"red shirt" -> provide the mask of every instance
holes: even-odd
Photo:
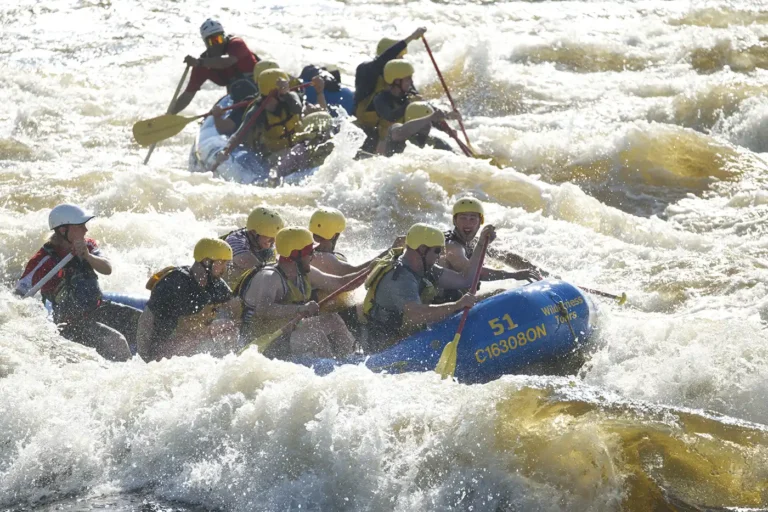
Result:
[[[228,41],[225,53],[238,59],[236,64],[228,68],[222,69],[212,69],[199,66],[193,68],[190,79],[185,92],[197,92],[208,79],[220,86],[227,86],[233,79],[243,74],[250,76],[253,72],[253,68],[257,61],[255,56],[249,49],[243,40],[237,37],[231,37]]]
[[[50,256],[44,248],[41,248],[32,258],[27,264],[16,286],[16,291],[21,294],[25,294],[30,289],[51,270],[55,267],[58,261]],[[56,289],[64,275],[65,268],[60,271],[42,287],[41,294],[53,293]],[[88,238],[85,239],[90,254],[100,257],[101,253],[95,240]],[[60,259],[67,255],[67,251],[60,248],[55,248],[56,253]]]

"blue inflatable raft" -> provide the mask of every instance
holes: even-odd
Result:
[[[505,292],[478,303],[470,312],[458,347],[455,377],[463,383],[486,383],[507,374],[531,373],[542,374],[572,374],[581,366],[592,330],[593,310],[590,300],[575,287],[563,281],[545,280]],[[293,362],[313,368],[319,375],[326,375],[342,364],[363,364],[374,371],[392,373],[433,371],[446,344],[453,339],[460,319],[459,313],[405,339],[396,345],[379,353],[370,355],[354,355],[342,359],[294,358]],[[147,299],[115,294],[105,294],[106,299],[143,309]]]
[[[244,145],[239,145],[230,153],[229,158],[216,168],[216,175],[229,181],[260,186],[275,186],[274,180],[270,178],[270,171],[259,156]],[[219,133],[215,126],[213,116],[204,118],[190,152],[188,168],[192,172],[209,172],[214,167],[216,155],[227,145],[228,137]],[[355,92],[351,89],[344,87],[337,93],[333,93],[327,101],[334,113],[346,111],[346,107]],[[297,184],[315,172],[316,168],[295,172],[281,179],[281,183],[288,184]],[[216,104],[223,108],[233,105],[230,96],[225,96]]]

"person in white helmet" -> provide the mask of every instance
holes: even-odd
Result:
[[[184,62],[193,68],[189,82],[185,90],[178,98],[172,110],[174,114],[179,112],[187,107],[203,84],[209,80],[220,86],[225,86],[229,89],[230,84],[240,79],[252,77],[254,65],[260,60],[257,55],[252,52],[241,38],[225,34],[224,28],[217,20],[207,19],[200,28],[200,33],[207,49],[197,58],[190,55],[185,57]]]
[[[23,295],[51,270],[69,253],[76,255],[62,270],[42,287],[41,292],[44,301],[50,301],[53,309],[53,317],[63,337],[92,348],[105,358],[123,362],[131,357],[130,345],[135,345],[136,331],[141,310],[103,300],[97,274],[109,275],[112,271],[112,265],[101,253],[95,240],[85,236],[88,231],[86,224],[94,215],[73,204],[61,204],[52,209],[49,215],[49,226],[53,233],[49,240],[33,257],[27,264],[16,286],[16,293]]]

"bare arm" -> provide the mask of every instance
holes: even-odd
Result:
[[[319,75],[312,78],[312,83],[316,91],[317,95],[317,103],[321,106],[323,110],[327,111],[328,107],[324,93],[324,80]]]
[[[454,242],[448,242],[446,245],[446,253],[445,260],[450,267],[457,272],[462,273],[468,268],[473,268],[470,264],[470,259],[466,257],[464,249],[461,245]],[[527,279],[529,272],[511,272],[483,266],[480,278],[483,281],[492,281],[508,279]]]
[[[105,275],[110,275],[112,272],[112,267],[110,262],[105,258],[88,254],[85,258],[94,270],[99,273]]]
[[[214,123],[217,130],[220,134],[228,136],[234,133],[237,129],[237,124],[228,117],[218,116],[214,116]]]
[[[550,273],[540,268],[527,259],[519,255],[512,253],[503,253],[497,250],[489,248],[489,255],[514,268],[531,271],[545,277],[549,276]]]
[[[104,275],[109,275],[112,271],[111,263],[104,257],[91,253],[85,240],[76,240],[73,244],[73,251],[76,256],[90,264],[91,267],[97,272]]]
[[[361,264],[356,266],[341,260],[334,254],[330,253],[318,253],[316,252],[311,265],[324,273],[336,276],[343,276],[349,274],[358,272],[366,268],[370,265],[370,261]]]
[[[340,288],[356,278],[364,272],[365,272],[367,267],[360,271],[343,275],[334,275],[328,274],[314,267],[312,267],[310,271],[310,281],[313,287],[323,291],[332,292]]]
[[[459,301],[436,305],[431,305],[414,302],[406,303],[403,310],[404,314],[403,319],[404,327],[409,328],[413,328],[425,323],[430,324],[443,320],[466,307],[470,307],[476,303],[477,299],[473,295],[465,294]]]
[[[153,314],[150,309],[145,308],[139,318],[136,338],[137,344],[137,352],[142,359],[146,361],[150,361],[154,359],[152,356],[152,348],[150,344],[150,340],[154,329],[154,323],[155,319]]]
[[[439,111],[437,111],[430,116],[406,122],[402,124],[398,123],[394,124],[390,129],[390,136],[393,141],[404,141],[415,135],[428,126],[430,126],[435,119],[436,115]],[[444,120],[444,115],[439,118]]]
[[[234,266],[238,269],[246,270],[256,266],[260,263],[253,254],[249,252],[245,252],[237,254],[233,258],[233,262]]]

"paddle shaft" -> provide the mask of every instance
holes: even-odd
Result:
[[[422,39],[423,43],[432,62],[443,87],[451,105],[454,111],[457,111],[457,109],[451,95],[443,76],[437,64],[430,47],[425,37],[422,34]],[[458,122],[461,129],[465,138],[467,145],[471,144],[470,143],[465,129],[462,120],[458,118]]]
[[[247,100],[242,101],[229,106],[221,108],[222,111],[228,111],[237,108],[247,106],[251,103]],[[206,117],[212,115],[212,111],[208,111],[208,112],[188,118],[184,118],[185,120],[185,125],[195,120]]]
[[[464,152],[465,156],[474,157],[474,155],[470,149],[459,139],[457,134],[455,130],[450,127],[445,120],[444,120],[437,124],[437,127],[441,130],[445,132],[452,138],[456,141],[462,151]]]
[[[624,297],[593,289],[580,286],[577,285],[577,287],[589,293],[617,300],[620,300]]]
[[[481,253],[479,261],[469,293],[473,295],[476,293],[480,277],[482,272],[484,260],[489,242],[489,237],[486,237],[481,248]],[[457,330],[456,337],[460,337],[470,310],[470,307],[465,307]]]
[[[37,283],[27,292],[25,293],[24,298],[28,298],[33,296],[49,281],[65,266],[73,259],[74,255],[75,254],[69,253],[52,269]]]
[[[321,307],[345,292],[360,285],[367,277],[371,270],[372,269],[368,269],[318,302],[318,305]],[[291,329],[301,321],[304,317],[304,315],[298,314],[286,324],[273,334],[270,337],[270,341],[273,341],[289,329]],[[241,349],[239,353],[241,353],[254,342],[251,341]]]
[[[175,104],[182,86],[184,83],[190,69],[190,65],[187,65],[179,82],[175,91],[172,99],[166,113],[170,114],[172,109]],[[156,146],[156,143],[152,144],[148,151],[147,155],[144,161],[144,165],[147,164]]]
[[[236,133],[234,138],[229,141],[222,151],[228,157],[236,146],[237,147],[248,132],[249,132],[260,115],[266,107],[266,99],[269,97],[277,97],[277,91],[274,90],[270,92],[262,103],[250,118],[246,124]],[[312,85],[311,81],[290,88],[291,91],[303,88]],[[211,168],[211,172],[215,172],[222,161],[218,159]]]

